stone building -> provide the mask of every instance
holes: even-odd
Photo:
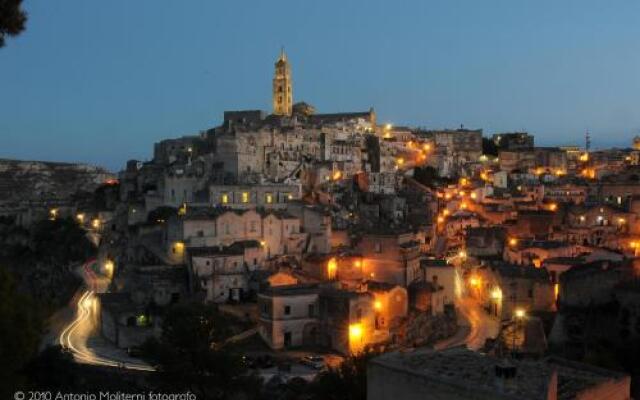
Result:
[[[442,288],[442,300],[443,304],[454,304],[457,297],[456,292],[456,285],[458,284],[456,276],[456,270],[453,265],[449,265],[444,259],[423,259],[420,264],[422,271],[422,280],[425,282],[429,282],[437,288]]]
[[[279,57],[275,64],[275,72],[273,80],[273,114],[278,115],[290,116],[292,114],[293,98],[291,72],[290,66],[286,55],[283,48]]]
[[[554,288],[547,271],[531,266],[519,266],[501,262],[488,266],[483,266],[476,271],[477,279],[472,282],[471,292],[483,301],[492,314],[504,320],[511,319],[517,310],[521,309],[527,312],[544,311],[549,311],[553,310],[555,302]]]
[[[398,231],[383,229],[377,232],[371,231],[363,234],[354,247],[355,251],[361,254],[364,260],[364,267],[367,274],[373,279],[406,287],[413,281],[420,279],[420,244],[412,232]]]
[[[552,357],[536,360],[505,359],[474,352],[466,349],[456,348],[440,351],[423,348],[411,351],[402,350],[384,354],[373,359],[369,364],[367,370],[367,400],[421,400],[425,399],[442,400],[448,399],[475,400],[483,399],[494,400],[549,400],[570,399],[593,400],[607,399],[616,400],[630,400],[630,377],[624,374]]]
[[[185,216],[172,218],[167,222],[165,243],[169,256],[184,261],[185,249],[191,248],[229,246],[237,242],[252,240],[259,242],[266,257],[284,254],[301,254],[308,234],[302,232],[299,218],[293,216],[282,211],[232,210],[224,208],[198,208],[192,207],[187,209]]]
[[[219,206],[240,209],[253,208],[260,207],[270,209],[281,209],[286,208],[287,203],[293,200],[299,200],[301,193],[299,185],[277,184],[260,184],[256,185],[213,185],[209,186],[209,203],[214,207]]]
[[[231,246],[222,248],[216,247],[188,249],[191,271],[196,281],[206,293],[205,301],[210,302],[242,301],[249,295],[249,280],[252,272],[262,269],[265,254],[259,241],[253,240],[234,242]]]
[[[512,132],[510,133],[500,133],[492,135],[492,140],[495,146],[500,150],[532,150],[534,146],[534,136],[529,134],[526,132]]]
[[[282,349],[307,346],[321,346],[346,354],[362,351],[365,346],[376,342],[376,317],[374,296],[369,293],[337,289],[329,285],[307,284],[294,284],[266,288],[258,294],[258,306],[260,314],[259,333],[268,346],[274,349]]]

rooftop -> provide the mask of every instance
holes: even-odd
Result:
[[[449,386],[457,387],[461,391],[474,391],[476,398],[482,398],[485,394],[487,398],[520,399],[547,399],[553,371],[557,371],[558,377],[557,389],[558,399],[571,399],[584,390],[611,380],[627,379],[627,375],[553,357],[537,360],[507,360],[474,352],[464,348],[451,348],[440,352],[424,348],[411,351],[397,351],[384,354],[373,359],[371,363],[382,367],[415,375]],[[498,378],[495,373],[498,366],[515,367],[516,373],[513,378]],[[509,385],[500,385],[500,379],[509,379]]]

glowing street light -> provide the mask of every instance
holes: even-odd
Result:
[[[521,308],[517,308],[519,309],[516,309],[514,314],[517,319],[521,319],[525,318],[526,314],[525,310]]]
[[[107,275],[110,278],[112,278],[114,273],[115,265],[113,261],[111,260],[107,260],[105,263],[104,267]]]
[[[336,258],[334,257],[333,257],[328,261],[327,266],[327,275],[328,279],[335,279],[337,274],[337,267],[338,267]]]
[[[374,306],[375,310],[380,311],[382,307],[382,305],[381,301],[377,300],[374,302]]]
[[[518,243],[518,239],[516,238],[510,238],[509,241],[509,245],[513,247],[517,245]]]
[[[78,222],[82,224],[84,222],[85,216],[83,213],[78,213],[76,216],[76,220],[77,218]]]
[[[349,327],[349,335],[351,340],[358,340],[362,338],[363,331],[362,327],[360,323],[356,323],[354,324],[350,324]]]

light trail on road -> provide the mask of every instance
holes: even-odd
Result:
[[[88,364],[142,371],[155,371],[155,369],[145,364],[139,363],[124,362],[117,360],[99,356],[87,348],[86,344],[89,333],[93,328],[91,319],[93,312],[92,308],[97,300],[94,290],[86,290],[78,300],[76,304],[76,318],[63,329],[59,336],[58,340],[61,346],[65,349],[69,349],[73,355],[76,361]],[[96,288],[96,274],[87,266],[95,261],[88,261],[83,267],[85,279],[91,282],[91,288]]]

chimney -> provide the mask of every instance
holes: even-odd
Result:
[[[507,359],[501,359],[495,366],[495,382],[496,386],[501,393],[512,391],[517,386],[516,382],[517,368],[515,364]]]

